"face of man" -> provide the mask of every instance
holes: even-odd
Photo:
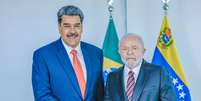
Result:
[[[59,27],[59,31],[61,35],[61,37],[67,45],[73,48],[75,48],[79,43],[81,38],[82,28],[82,24],[79,16],[71,16],[65,15],[60,18],[62,19],[60,24]]]
[[[133,36],[126,36],[128,37],[124,37],[124,39],[122,39],[120,44],[119,51],[119,52],[121,56],[122,60],[128,68],[132,69],[139,65],[139,64],[143,57],[145,49],[144,48],[142,44],[137,37]]]

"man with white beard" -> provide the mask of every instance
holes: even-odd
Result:
[[[107,79],[106,89],[105,94],[105,101],[175,101],[176,99],[174,89],[169,75],[166,70],[162,67],[157,65],[151,64],[147,62],[143,59],[143,57],[145,50],[143,41],[141,37],[135,34],[125,34],[122,38],[120,42],[119,49],[119,53],[124,64],[124,66],[116,71],[110,73]]]

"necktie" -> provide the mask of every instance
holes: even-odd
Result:
[[[133,92],[134,88],[135,80],[134,76],[134,72],[130,71],[129,70],[128,76],[126,88],[126,94],[128,101],[132,101]]]
[[[72,49],[70,53],[72,54],[73,58],[73,65],[74,71],[76,75],[79,85],[81,91],[82,97],[84,100],[84,96],[86,85],[84,77],[84,75],[81,64],[77,56],[77,51],[74,49]]]

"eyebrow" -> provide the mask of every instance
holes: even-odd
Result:
[[[63,23],[63,25],[72,25],[69,23]],[[72,24],[75,25],[81,25],[81,23],[74,23],[76,24]]]

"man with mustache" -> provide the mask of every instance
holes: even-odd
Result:
[[[72,5],[62,7],[57,14],[58,18],[58,22],[59,32],[61,37],[57,40],[45,46],[40,48],[34,52],[33,58],[32,73],[32,82],[34,94],[35,101],[103,101],[103,93],[104,85],[102,75],[102,67],[103,57],[102,50],[92,45],[85,42],[80,41],[83,28],[83,22],[84,16],[81,10],[77,7]]]
[[[119,48],[119,52],[121,56],[124,66],[116,71],[113,72],[109,74],[107,81],[105,95],[105,101],[176,101],[174,89],[170,78],[167,72],[163,67],[151,64],[147,62],[143,59],[143,57],[145,50],[143,41],[140,36],[139,36],[135,34],[127,34],[125,35],[124,35],[120,42]]]

